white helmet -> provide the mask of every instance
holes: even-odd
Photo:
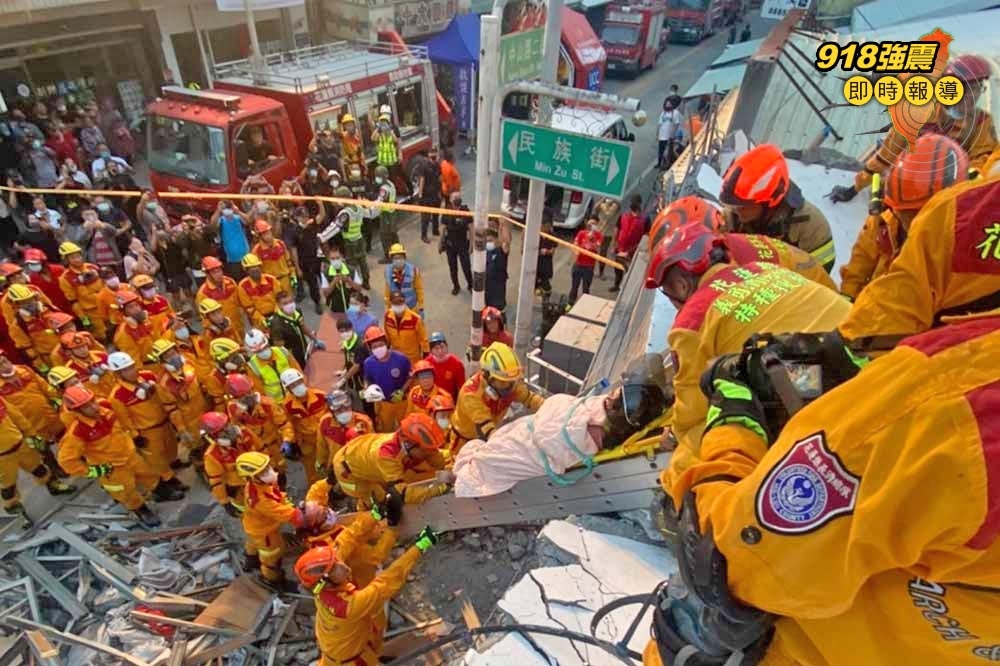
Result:
[[[335,170],[328,170],[328,181],[336,180],[338,183],[342,181],[341,175]]]
[[[289,368],[281,372],[280,376],[280,380],[283,387],[287,388],[296,382],[304,380],[302,372],[294,368]]]
[[[244,335],[244,343],[247,350],[252,353],[256,353],[265,349],[268,345],[268,339],[265,333],[258,329],[252,328]]]
[[[134,361],[128,353],[118,351],[108,355],[107,364],[110,369],[115,372],[134,366]]]
[[[373,384],[366,387],[362,393],[362,398],[367,402],[371,403],[385,401],[385,396],[380,386]]]
[[[379,110],[379,114],[387,114],[391,116],[392,112],[390,105],[386,104],[384,104],[380,106]]]

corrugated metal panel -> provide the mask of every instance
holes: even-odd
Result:
[[[708,69],[715,69],[731,63],[741,62],[747,59],[755,53],[760,47],[765,40],[762,38],[740,43],[728,45],[723,52],[712,64]]]
[[[739,86],[743,78],[746,68],[746,64],[742,63],[720,68],[706,70],[699,78],[684,94],[685,98],[697,97],[706,94],[710,94],[714,91],[723,94]]]
[[[850,28],[855,32],[861,32],[880,29],[904,23],[938,17],[952,16],[989,9],[998,5],[997,0],[961,0],[949,2],[938,0],[908,0],[904,3],[897,0],[877,0],[854,8]]]

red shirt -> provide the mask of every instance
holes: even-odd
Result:
[[[575,245],[583,249],[599,255],[603,236],[599,231],[591,231],[584,229],[577,232],[574,241]],[[582,267],[594,267],[596,264],[596,259],[582,253],[576,255],[575,265]]]
[[[484,326],[483,335],[483,349],[495,342],[500,342],[509,346],[512,347],[514,343],[512,334],[505,329],[500,329],[496,334],[490,333]]]
[[[46,140],[45,145],[55,152],[57,158],[56,163],[60,167],[67,158],[72,158],[75,162],[78,158],[78,153],[79,143],[72,131],[67,131],[62,132],[61,137],[50,137]]]
[[[424,358],[434,366],[435,385],[447,392],[456,400],[459,392],[466,379],[465,367],[461,360],[453,354],[448,354],[443,361],[438,362],[431,353]]]
[[[642,215],[631,211],[628,211],[621,216],[619,223],[619,227],[616,242],[617,253],[631,256],[635,251],[645,232],[645,227]]]
[[[50,277],[46,277],[43,273],[36,273],[29,271],[24,271],[28,276],[28,280],[30,284],[35,286],[43,292],[49,299],[57,310],[67,313],[72,313],[72,307],[59,285],[59,279],[64,271],[64,267],[57,264],[48,263],[46,266]]]

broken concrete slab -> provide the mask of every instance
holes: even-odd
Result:
[[[481,654],[471,649],[464,656],[463,663],[467,666],[509,666],[514,663],[520,666],[551,666],[551,661],[539,654],[525,639],[518,635],[512,633],[493,645]]]

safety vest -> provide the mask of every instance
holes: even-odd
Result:
[[[348,206],[343,209],[348,215],[348,223],[346,228],[343,232],[343,239],[348,242],[355,242],[362,239],[362,234],[363,216],[361,211],[355,206]]]
[[[398,163],[398,154],[395,139],[391,131],[385,132],[380,131],[376,146],[376,156],[377,164],[386,167],[393,166]]]
[[[276,400],[284,399],[284,392],[280,380],[280,373],[291,367],[286,351],[280,347],[271,347],[275,366],[263,362],[255,355],[247,362],[255,375],[261,379],[266,395]]]
[[[387,203],[395,203],[397,195],[395,184],[391,180],[387,179],[380,186],[379,194],[385,193],[384,201]],[[381,214],[390,214],[395,210],[395,206],[386,206],[381,209]]]
[[[403,294],[407,306],[412,309],[417,310],[417,295],[414,286],[415,270],[413,266],[410,262],[405,262],[403,272],[403,279],[401,285],[394,280],[394,270],[391,264],[386,266],[385,273],[385,278],[386,282],[389,286],[390,291],[399,291]]]
[[[332,286],[332,279],[338,277],[347,276],[351,276],[351,269],[346,263],[342,263],[339,269],[334,269],[332,265],[327,265],[326,275]],[[345,303],[347,303],[349,296],[348,290],[342,284],[337,286]]]

